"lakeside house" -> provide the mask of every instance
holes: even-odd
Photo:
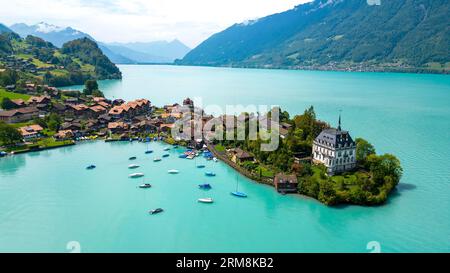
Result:
[[[134,101],[133,101],[114,106],[114,107],[109,110],[108,114],[114,119],[123,119],[121,118],[129,119],[133,118],[135,116],[149,113],[151,109],[151,103],[149,100],[145,99],[139,99]]]
[[[18,123],[28,121],[33,119],[34,118],[39,117],[39,109],[36,107],[24,107],[22,108],[5,111],[1,111],[0,114],[0,121],[3,121],[7,123]]]
[[[36,125],[32,125],[21,127],[20,126],[19,131],[25,141],[27,141],[38,138],[41,136],[41,131],[42,133],[43,129],[40,125],[38,125],[34,124]]]
[[[24,107],[26,106],[26,102],[22,99],[14,99],[10,101],[15,105],[15,108],[19,108]]]
[[[291,175],[280,173],[281,174],[277,174],[274,178],[274,185],[277,191],[281,193],[297,193],[298,182],[297,177],[295,174]]]
[[[107,108],[104,107],[100,105],[97,105],[89,107],[89,111],[90,110],[88,115],[93,118],[98,118],[99,116],[104,114],[107,113]]]
[[[339,117],[339,123],[338,128],[324,129],[314,141],[312,150],[313,152],[313,163],[326,165],[329,176],[335,174],[353,170],[356,166],[356,144],[351,137],[349,132],[341,129],[341,117]]]
[[[43,105],[47,105],[51,103],[51,98],[48,96],[34,96],[30,98],[29,97],[28,102],[27,100],[28,105],[32,106]]]
[[[232,157],[231,156],[231,161],[235,163],[242,163],[250,161],[254,161],[254,156],[248,152],[243,150],[239,148],[234,148],[236,149],[232,149],[229,151]]]
[[[61,125],[61,129],[64,130],[72,130],[73,132],[80,131],[81,131],[82,127],[81,123],[80,123],[76,121],[71,121],[73,122],[65,122]]]
[[[120,134],[125,132],[129,129],[129,125],[127,123],[123,122],[111,122],[109,123],[108,124],[108,129],[111,133],[116,134]]]
[[[67,109],[66,105],[65,105],[61,103],[56,102],[52,103],[52,110],[58,114],[61,115],[63,115]]]
[[[70,104],[66,106],[68,106],[67,113],[70,115],[78,117],[85,117],[89,116],[88,110],[90,108],[84,104],[80,104],[72,105],[74,104]]]
[[[55,133],[54,138],[57,140],[66,140],[73,139],[75,135],[72,130],[60,130],[56,135]]]

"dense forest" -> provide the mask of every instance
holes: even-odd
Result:
[[[411,71],[419,72],[423,71],[449,73],[450,66],[450,0],[409,0],[381,1],[381,5],[369,5],[366,0],[317,0],[296,7],[291,10],[252,21],[234,25],[223,31],[212,36],[193,50],[182,60],[177,62],[181,64],[227,66],[281,68],[313,68],[335,70],[354,70]]]

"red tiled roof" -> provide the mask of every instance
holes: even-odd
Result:
[[[40,96],[38,97],[34,96],[32,97],[27,101],[30,103],[41,103],[45,100],[50,100],[51,98],[47,96]]]
[[[106,111],[106,108],[102,107],[104,106],[97,105],[95,106],[90,107],[90,111],[91,110],[97,113],[100,112]]]
[[[35,107],[23,107],[25,108],[21,108],[5,111],[1,111],[0,113],[0,117],[10,117],[21,114],[28,114],[40,111]]]
[[[43,128],[39,125],[28,125],[30,126],[21,127],[19,128],[19,132],[20,132],[22,136],[27,136],[37,134],[42,131],[43,131]]]

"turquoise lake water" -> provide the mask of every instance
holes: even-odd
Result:
[[[371,208],[352,206],[329,208],[313,200],[295,195],[283,196],[276,193],[271,187],[260,185],[240,176],[223,163],[184,160],[176,157],[182,150],[170,152],[172,156],[156,164],[152,159],[163,154],[163,143],[151,143],[155,155],[145,155],[146,145],[142,143],[114,143],[92,142],[70,147],[9,157],[0,159],[0,252],[67,252],[66,246],[69,241],[79,241],[82,252],[370,252],[366,248],[367,242],[378,241],[382,252],[450,252],[450,76],[382,73],[354,73],[161,66],[120,66],[125,78],[121,81],[105,81],[100,84],[106,96],[127,99],[148,98],[156,105],[177,102],[188,96],[206,105],[249,104],[279,105],[293,114],[302,113],[306,107],[313,104],[319,118],[335,124],[339,110],[343,110],[343,127],[351,132],[352,136],[366,138],[376,146],[378,153],[393,153],[401,159],[404,169],[403,180],[386,205]],[[154,186],[146,191],[136,187],[144,180],[127,178],[131,172],[145,172],[145,180]],[[235,198],[229,194],[235,187],[237,176],[240,182],[240,189],[250,196],[246,199]],[[137,156],[141,168],[131,171],[127,169],[129,156]],[[217,201],[213,205],[197,204],[197,198],[212,197]],[[159,207],[166,209],[162,215],[150,216],[146,211]],[[214,188],[208,192],[200,191],[196,185],[209,182]],[[216,172],[218,177],[210,178],[203,176],[208,169]],[[97,169],[90,171],[84,170],[88,164],[97,164]],[[180,175],[168,175],[168,169],[179,169]],[[196,169],[194,164],[207,164],[206,170]]]

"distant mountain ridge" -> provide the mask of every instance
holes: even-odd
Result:
[[[400,0],[390,1],[382,0],[376,3],[365,0],[315,0],[315,1],[297,6],[293,9],[256,20],[234,25],[223,31],[215,34],[187,54],[178,64],[193,65],[308,69],[341,70],[435,72],[448,73],[450,69],[450,0]]]
[[[182,59],[191,49],[177,39],[169,42],[167,41],[142,42],[128,43],[110,43],[108,47],[119,47],[126,48],[139,53],[143,53],[154,58],[157,62],[161,62],[170,63],[177,59]],[[124,56],[131,57],[131,59],[137,60],[140,58],[134,58],[128,54],[125,53]],[[152,62],[152,59],[148,59],[147,62]],[[143,57],[139,60],[144,60],[144,55]]]
[[[61,49],[64,43],[78,39],[83,38],[88,38],[95,41],[91,36],[83,32],[74,29],[70,27],[61,27],[45,23],[46,22],[41,22],[35,25],[27,25],[23,23],[15,24],[9,28],[24,38],[29,35],[35,36],[43,39],[50,42]]]
[[[0,23],[0,34],[3,33],[8,32],[12,32],[11,29],[10,29],[6,26]]]
[[[24,38],[29,35],[39,37],[54,44],[56,46],[61,48],[63,44],[77,39],[86,38],[97,42],[100,48],[104,53],[112,62],[120,64],[151,63],[171,63],[176,59],[183,58],[191,49],[177,40],[170,42],[164,41],[160,41],[144,43],[103,43],[96,40],[88,34],[70,27],[60,27],[42,22],[35,25],[29,25],[21,23],[12,25],[10,28]]]

